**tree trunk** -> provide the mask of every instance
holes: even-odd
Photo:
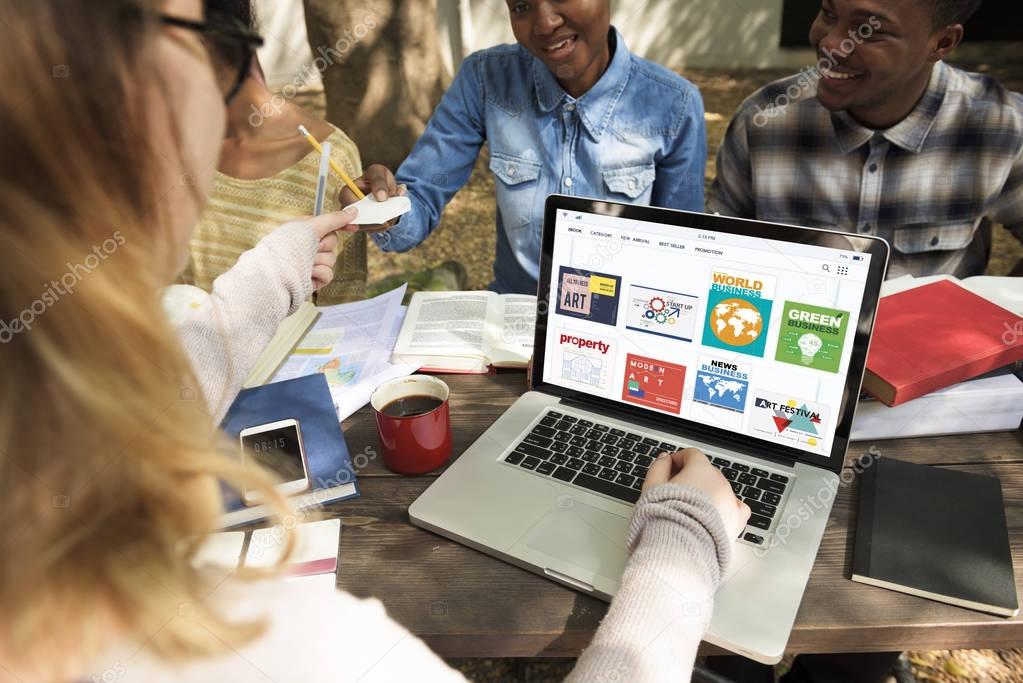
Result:
[[[327,100],[327,119],[346,132],[359,147],[363,164],[383,163],[393,170],[403,161],[422,132],[443,92],[446,78],[439,53],[436,0],[304,0],[308,33],[316,68],[321,71]]]

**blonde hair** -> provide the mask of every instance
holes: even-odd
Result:
[[[155,0],[106,0],[102,3],[44,0],[23,4],[0,0],[0,43],[5,46],[0,75],[0,236],[5,264],[0,270],[0,497],[0,602],[4,607],[3,643],[8,655],[52,658],[55,627],[68,642],[95,651],[110,643],[92,642],[102,615],[113,618],[123,632],[142,638],[156,655],[173,659],[206,654],[245,643],[261,633],[262,623],[231,624],[209,604],[204,576],[190,562],[201,539],[216,527],[221,508],[218,480],[237,490],[256,487],[284,509],[268,475],[244,469],[233,455],[238,446],[227,442],[212,423],[187,360],[161,311],[155,254],[168,253],[168,208],[159,201],[156,153],[146,145],[148,121],[167,114],[152,110],[144,91],[160,74],[153,50],[158,32]],[[185,608],[195,619],[177,618]],[[201,624],[218,633],[212,639]]]

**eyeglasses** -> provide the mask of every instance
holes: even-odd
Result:
[[[233,17],[216,14],[210,14],[205,22],[201,22],[160,14],[160,21],[165,25],[186,29],[199,33],[210,57],[218,85],[223,93],[225,102],[229,104],[239,91],[248,75],[256,48],[261,47],[264,43],[263,38]]]

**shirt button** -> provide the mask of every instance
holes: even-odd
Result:
[[[564,184],[565,186],[570,188],[573,184],[573,180],[570,178],[565,178],[564,180]]]
[[[571,112],[575,110],[576,106],[574,103],[567,103],[564,107],[565,111]]]
[[[517,169],[513,166],[509,166],[507,170],[509,176],[514,177],[517,175]]]
[[[932,246],[936,246],[938,245],[940,240],[938,236],[934,236],[930,241],[930,245]]]
[[[635,188],[637,183],[636,179],[634,178],[629,178],[627,183],[629,188]]]
[[[870,174],[871,173],[876,173],[878,169],[878,165],[875,163],[871,163],[869,167]]]

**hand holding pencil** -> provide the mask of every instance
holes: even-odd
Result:
[[[336,234],[337,230],[352,231],[351,221],[358,215],[356,209],[350,208],[344,211],[323,215],[325,195],[328,183],[329,167],[334,163],[331,157],[331,144],[325,141],[320,150],[321,156],[318,174],[313,216],[311,224],[319,238],[318,248],[314,258],[312,273],[312,279],[315,292],[329,284],[333,279],[334,274],[333,270],[340,252],[340,243]]]
[[[327,156],[330,167],[338,174],[347,187],[351,189],[359,200],[363,199],[365,195],[361,191],[338,163],[334,159],[329,158],[329,153]],[[313,135],[303,125],[299,125],[298,129],[314,149],[322,155],[324,152],[323,148]]]
[[[335,160],[329,157],[329,153],[325,155],[323,147],[305,127],[300,125],[298,129],[314,149],[321,153],[330,167],[341,179],[345,185],[340,194],[341,206],[348,206],[366,198],[366,192],[370,192],[377,201],[383,202],[392,197],[406,195],[405,186],[398,186],[391,171],[382,165],[377,164],[370,166],[360,178],[353,180]],[[399,220],[396,218],[383,224],[358,225],[358,229],[364,232],[385,232]]]

